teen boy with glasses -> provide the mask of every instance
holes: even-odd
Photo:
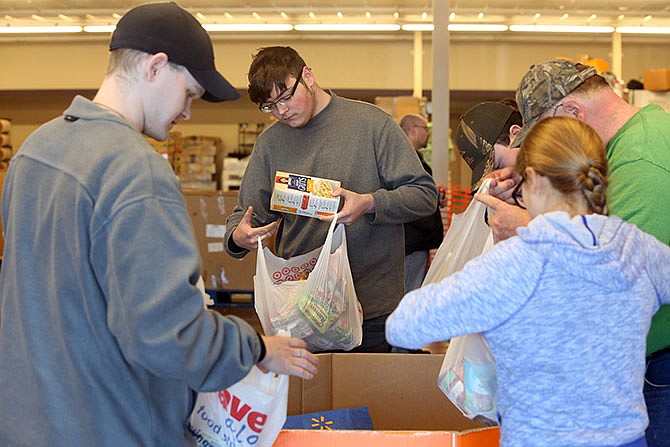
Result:
[[[390,115],[372,105],[339,97],[334,93],[319,86],[312,70],[295,50],[289,47],[266,47],[256,53],[249,70],[249,97],[263,112],[271,113],[278,121],[266,129],[257,139],[240,188],[238,205],[227,221],[226,250],[234,257],[240,258],[256,248],[259,235],[265,243],[276,232],[276,253],[285,259],[305,253],[323,245],[329,224],[314,218],[272,212],[269,208],[276,170],[341,181],[342,187],[333,193],[342,199],[337,221],[347,225],[348,253],[356,290],[364,315],[362,346],[355,349],[360,352],[389,352],[391,348],[386,341],[384,331],[386,318],[394,309],[404,294],[404,250],[403,223],[431,214],[437,207],[437,189],[432,178],[422,167],[404,133]]]

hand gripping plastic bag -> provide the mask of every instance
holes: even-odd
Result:
[[[362,342],[362,318],[348,259],[345,226],[336,224],[336,214],[328,231],[324,245],[308,253],[285,260],[276,256],[267,248],[263,248],[259,239],[256,273],[254,277],[255,299],[255,307],[265,334],[274,335],[278,329],[285,329],[293,336],[305,340],[310,351],[314,352],[330,350],[351,350]]]
[[[490,424],[496,424],[498,419],[495,403],[497,393],[496,370],[495,360],[483,334],[475,333],[456,337],[450,340],[438,378],[438,386],[450,400],[466,417]],[[489,249],[494,243],[492,233],[485,220],[486,205],[473,199],[464,212],[453,216],[451,224],[442,243],[438,249],[424,280],[423,285],[438,282],[448,276],[461,270],[467,262]],[[478,191],[485,194],[489,192],[490,180],[485,180]]]
[[[286,420],[289,379],[288,375],[280,375],[270,372],[265,374],[255,365],[244,379],[226,389],[218,392],[203,392],[199,393],[188,423],[188,431],[199,447],[271,447],[276,439]]]

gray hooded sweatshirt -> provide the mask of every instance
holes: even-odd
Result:
[[[500,243],[481,256],[470,261],[459,273],[406,295],[387,323],[387,337],[390,343],[408,348],[419,348],[431,342],[475,332],[484,332],[497,363],[498,397],[497,404],[501,419],[501,447],[552,446],[616,446],[643,437],[648,421],[642,392],[645,367],[645,344],[651,318],[661,304],[670,303],[670,247],[618,218],[595,215],[569,217],[568,213],[552,212],[535,218],[514,237]]]

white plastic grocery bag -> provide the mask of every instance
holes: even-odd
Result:
[[[453,338],[450,342],[438,378],[438,385],[450,400],[468,418],[481,420],[488,423],[497,423],[497,413],[495,405],[497,390],[495,360],[483,335],[475,333]],[[461,270],[467,262],[489,249],[494,243],[492,233],[485,220],[486,205],[473,199],[464,212],[453,216],[451,224],[442,243],[438,249],[422,285],[438,282],[448,276]],[[491,180],[485,180],[479,189],[480,193],[488,193]]]
[[[422,284],[425,285],[438,282],[450,275],[461,270],[468,261],[480,255],[494,244],[492,233],[484,218],[487,206],[482,203],[473,199],[463,213],[453,215],[450,226],[441,244],[437,250]],[[479,188],[480,193],[488,194],[490,180],[486,179]]]
[[[305,340],[310,351],[315,352],[329,350],[351,350],[362,342],[362,319],[348,259],[345,229],[343,225],[336,225],[336,214],[328,231],[324,245],[308,253],[287,260],[276,256],[267,248],[263,248],[259,238],[256,273],[254,277],[255,307],[264,332],[269,335],[274,335],[278,329],[285,329],[293,336]]]
[[[496,407],[497,379],[495,360],[483,335],[479,333],[475,333],[457,337],[450,341],[438,378],[438,386],[456,407],[468,418],[479,420],[490,425],[496,425],[498,420]]]
[[[199,447],[271,447],[276,439],[286,420],[289,379],[287,375],[278,375],[272,372],[264,373],[255,365],[245,378],[223,391],[199,393],[188,423],[188,434],[193,437]]]

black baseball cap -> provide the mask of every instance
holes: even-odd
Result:
[[[500,102],[483,102],[469,109],[459,120],[456,137],[456,145],[462,157],[472,170],[471,191],[478,189],[484,177],[494,170],[494,145],[504,131],[509,130],[504,128],[510,117],[515,111],[513,107]]]
[[[137,50],[152,54],[163,52],[167,54],[169,61],[185,67],[193,77],[205,90],[203,99],[210,102],[218,102],[238,99],[241,94],[216,70],[212,42],[207,32],[193,15],[173,2],[143,4],[128,11],[118,22],[110,40],[110,51],[123,48]]]

